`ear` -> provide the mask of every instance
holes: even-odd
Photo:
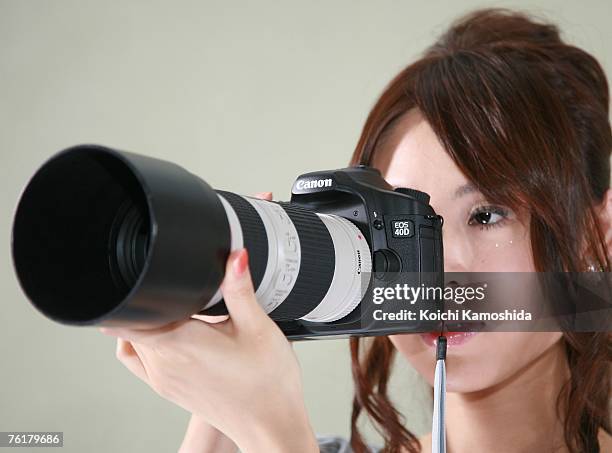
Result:
[[[612,256],[612,190],[610,187],[604,195],[603,199],[599,205],[597,210],[601,227],[604,235],[605,243],[607,251],[609,256]]]

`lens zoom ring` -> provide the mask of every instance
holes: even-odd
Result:
[[[279,202],[293,222],[298,234],[301,252],[301,257],[299,273],[292,290],[283,303],[271,312],[270,316],[274,319],[280,321],[297,319],[307,314],[315,308],[323,299],[330,287],[335,267],[335,253],[333,241],[326,226],[315,213],[286,202]]]
[[[217,193],[225,198],[234,210],[240,222],[243,234],[244,246],[248,251],[249,257],[249,266],[255,290],[259,287],[265,272],[268,260],[268,237],[262,220],[255,208],[246,200],[241,196],[228,191],[216,190]]]

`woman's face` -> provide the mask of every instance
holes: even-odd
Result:
[[[535,272],[531,251],[528,225],[530,221],[504,206],[492,205],[473,187],[447,154],[431,128],[416,109],[403,117],[383,147],[375,153],[372,165],[380,170],[387,181],[395,187],[408,187],[429,193],[431,206],[443,217],[444,265],[446,272]],[[561,332],[484,332],[471,335],[458,344],[449,341],[447,356],[447,390],[453,392],[470,392],[488,388],[508,378],[543,353],[561,338]],[[434,346],[431,342],[431,336],[418,334],[402,334],[389,337],[397,349],[432,386],[435,363]]]

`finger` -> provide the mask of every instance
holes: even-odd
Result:
[[[131,342],[136,342],[144,344],[153,344],[159,341],[160,337],[171,334],[175,329],[186,321],[180,321],[178,322],[174,322],[155,329],[134,329],[115,327],[112,328],[108,327],[101,327],[98,331],[106,335],[118,337]]]
[[[167,347],[174,347],[187,339],[189,341],[193,340],[193,335],[197,334],[201,339],[201,341],[208,341],[212,342],[217,340],[218,335],[227,331],[229,322],[216,325],[210,324],[197,320],[188,318],[156,329],[146,330],[142,330],[123,328],[102,328],[99,330],[108,335],[119,337],[132,343],[133,348],[137,351],[146,370],[147,368],[146,358],[140,352],[139,346],[143,346],[145,351],[150,349],[155,350]]]
[[[226,334],[231,334],[233,331],[233,325],[231,320],[228,315],[218,315],[214,316],[206,315],[200,315],[196,314],[191,316],[192,319],[203,322],[209,327]]]
[[[138,354],[131,343],[120,338],[118,338],[116,348],[116,357],[126,368],[143,381],[148,383],[148,376],[141,360]]]
[[[246,249],[242,248],[231,252],[226,264],[226,270],[224,279],[221,285],[221,289],[225,303],[231,319],[237,326],[247,326],[257,322],[267,316],[263,310],[257,302],[248,265],[248,254]]]
[[[209,324],[218,324],[228,320],[229,319],[228,315],[214,315],[216,316],[208,315],[201,315],[195,314],[190,317],[194,319],[200,320]]]
[[[255,196],[253,197],[266,200],[271,201],[272,199],[272,192],[259,192],[253,195]]]

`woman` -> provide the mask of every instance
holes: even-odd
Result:
[[[445,271],[609,271],[612,248],[612,192],[609,188],[612,138],[608,116],[609,95],[606,77],[597,61],[587,53],[560,40],[556,27],[507,10],[480,10],[458,21],[420,58],[391,81],[369,115],[351,162],[378,167],[390,184],[429,192],[432,206],[444,219]],[[194,319],[154,331],[103,329],[118,338],[118,358],[153,389],[193,414],[181,452],[233,451],[234,443],[244,452],[311,452],[320,451],[304,408],[299,366],[288,341],[256,303],[248,270],[247,252],[239,249],[230,255],[222,288],[231,319],[213,324]],[[612,452],[610,429],[610,337],[609,333],[509,332],[449,338],[447,365],[447,447],[449,452]],[[386,391],[396,350],[432,385],[434,361],[432,335],[405,334],[365,340],[350,339],[356,392],[353,405],[351,447],[354,452],[368,451],[356,425],[364,411],[383,435],[385,452],[425,452],[431,449],[429,435],[418,439],[405,428]]]

